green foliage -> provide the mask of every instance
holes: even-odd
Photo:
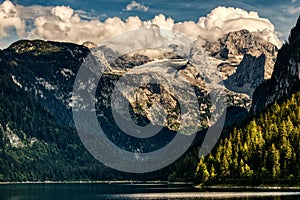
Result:
[[[203,156],[200,160],[200,162],[199,162],[197,167],[196,174],[195,174],[197,178],[201,180],[203,182],[207,181],[209,179],[210,175],[207,169],[206,163],[204,162],[204,158]]]
[[[65,127],[56,121],[53,116],[44,109],[33,99],[25,93],[19,90],[15,84],[9,82],[0,89],[5,95],[0,95],[0,181],[32,181],[55,180],[96,180],[108,178],[110,170],[99,163],[89,154],[80,141],[75,129],[71,127]],[[16,135],[19,139],[22,145],[15,145],[9,140],[12,134]],[[11,91],[6,94],[5,91]]]
[[[232,180],[242,180],[253,181],[253,183],[259,183],[271,181],[275,182],[284,180],[299,179],[300,159],[300,107],[300,92],[291,96],[291,98],[279,105],[276,103],[258,116],[252,118],[252,120],[242,128],[236,128],[225,138],[221,140],[214,152],[205,158],[201,158],[196,169],[196,181],[201,183],[206,182],[226,182]],[[210,176],[207,169],[211,169]]]

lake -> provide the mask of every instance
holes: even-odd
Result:
[[[214,189],[206,190],[194,188],[192,185],[182,184],[135,184],[115,183],[111,184],[107,183],[67,183],[69,184],[61,183],[50,183],[48,184],[16,184],[0,185],[0,199],[3,200],[92,200],[121,199],[125,200],[134,199],[144,200],[145,199],[149,200],[164,199],[188,200],[205,199],[224,199],[247,200],[296,200],[300,199],[300,191],[293,190],[289,191],[278,191],[274,190],[264,191],[260,190],[246,191],[232,190],[223,191]]]

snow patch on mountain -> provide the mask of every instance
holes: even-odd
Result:
[[[60,72],[64,77],[69,78],[70,78],[75,75],[73,71],[69,69],[64,68],[60,70]]]
[[[11,77],[14,83],[20,88],[22,88],[23,87],[21,83],[17,80],[16,76],[12,75],[11,76]]]
[[[37,78],[36,76],[36,79],[40,85],[41,83],[42,87],[43,85],[45,89],[50,90],[54,90],[57,88],[55,87],[48,82],[44,79],[42,78]]]

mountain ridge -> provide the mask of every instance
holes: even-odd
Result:
[[[91,50],[86,47],[75,44],[36,40],[32,41],[24,40],[14,43],[7,49],[0,51],[0,74],[4,75],[0,78],[1,92],[4,103],[0,105],[0,109],[5,110],[4,115],[10,116],[9,109],[14,114],[8,118],[4,116],[0,119],[2,135],[2,149],[8,161],[0,160],[5,165],[9,161],[15,165],[17,170],[14,175],[10,175],[11,171],[0,168],[0,180],[44,180],[61,178],[66,180],[75,179],[91,179],[135,177],[136,176],[120,174],[112,171],[95,161],[82,145],[75,131],[71,112],[72,104],[72,90],[75,77],[81,65]],[[135,111],[131,117],[139,124],[149,124],[149,119],[154,120],[155,116],[150,113],[145,112],[150,106],[159,102],[165,102],[163,109],[167,111],[170,117],[167,126],[163,131],[164,135],[154,146],[148,143],[154,140],[139,142],[125,135],[117,129],[112,119],[109,95],[115,84],[125,72],[129,72],[132,68],[146,64],[153,65],[154,59],[144,55],[135,54],[129,55],[119,55],[104,47],[99,47],[103,50],[112,58],[111,69],[104,73],[99,82],[100,90],[97,97],[101,100],[96,106],[98,110],[109,113],[101,116],[101,112],[97,112],[98,120],[105,125],[104,129],[113,130],[108,137],[116,144],[129,151],[149,151],[164,145],[172,138],[167,134],[174,134],[172,125],[176,125],[179,112],[177,102],[173,95],[169,92],[163,94],[164,89],[151,84],[141,87],[135,99],[131,99],[131,111]],[[205,84],[201,84],[204,80],[199,71],[190,62],[177,62],[180,57],[167,53],[158,58],[168,59],[159,63],[163,66],[173,66],[174,72],[182,75],[192,82],[197,96],[200,102],[199,111],[205,120],[210,114],[210,106],[207,100],[208,94],[205,90]],[[228,98],[228,103],[233,109],[231,115],[236,115],[231,124],[236,120],[240,120],[245,117],[247,112],[245,108],[249,108],[250,102],[249,98],[245,95],[229,91]],[[45,162],[48,154],[52,156],[50,160],[54,160],[58,153],[62,153],[59,166],[54,164],[45,168],[50,172],[43,171],[38,174],[37,169],[32,166],[34,162]],[[67,165],[70,170],[63,168],[62,173],[57,172],[64,162],[70,162],[73,166]],[[27,165],[28,173],[22,171],[18,158]],[[22,98],[28,99],[32,102],[26,106],[17,102]],[[169,174],[163,170],[152,176],[159,177],[165,177]],[[52,126],[46,123],[41,113],[45,114]],[[72,169],[76,174],[82,171],[83,176],[71,175]],[[209,126],[209,121],[204,121],[203,129]],[[35,151],[43,149],[48,153],[42,154]],[[102,174],[106,172],[112,173],[106,177]],[[81,169],[80,163],[87,162]],[[139,103],[136,99],[141,99],[145,102]],[[42,118],[43,122],[39,122],[37,118]],[[17,151],[21,156],[14,155]],[[38,129],[39,124],[44,129]],[[5,95],[11,93],[12,97]],[[51,152],[52,147],[56,152]],[[27,157],[31,162],[26,162]],[[35,103],[39,108],[35,109]],[[68,137],[73,138],[70,142]],[[54,170],[48,169],[52,166]],[[13,102],[11,98],[16,98]],[[27,109],[22,110],[22,106]],[[35,112],[40,113],[35,116]],[[96,174],[95,170],[100,170]],[[21,112],[17,112],[20,108]],[[35,129],[39,132],[33,131]]]
[[[254,90],[265,80],[270,79],[272,74],[275,61],[277,56],[278,48],[273,44],[264,40],[260,34],[255,32],[250,32],[247,30],[240,30],[238,31],[230,32],[216,42],[208,42],[203,46],[211,57],[215,59],[217,67],[224,77],[224,85],[230,90],[240,93],[244,93],[252,97]]]
[[[288,41],[281,48],[278,53],[278,57],[275,64],[273,73],[271,79],[266,81],[259,86],[255,92],[253,96],[253,102],[251,112],[258,113],[272,103],[279,100],[289,97],[293,93],[300,89],[300,68],[299,70],[300,63],[300,48],[299,44],[300,32],[300,16],[297,21],[296,26],[292,30]]]

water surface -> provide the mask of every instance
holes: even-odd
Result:
[[[204,190],[195,188],[191,185],[183,184],[119,184],[87,183],[69,184],[60,184],[57,183],[53,184],[18,184],[0,185],[0,199],[3,200],[77,200],[96,200],[117,199],[129,200],[133,199],[140,200],[153,200],[160,199],[181,200],[224,199],[247,200],[300,200],[300,191],[290,190],[292,191],[278,191],[274,190],[270,191],[263,191],[259,190],[253,191],[235,191],[229,190],[223,191],[217,190]]]

